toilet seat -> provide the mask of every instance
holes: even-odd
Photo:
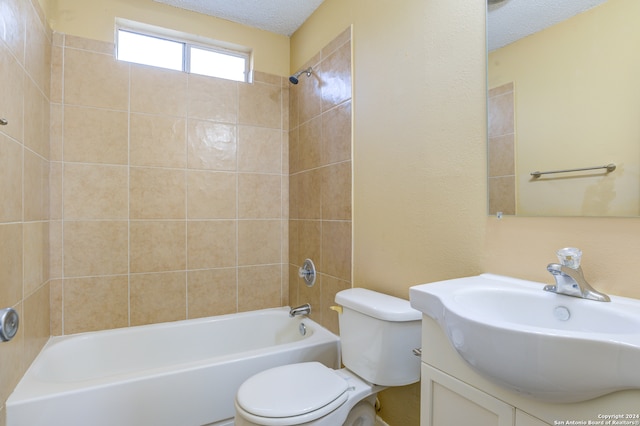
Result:
[[[328,414],[340,407],[348,398],[348,392],[349,386],[346,380],[331,369],[318,362],[308,362],[277,367],[258,373],[243,383],[237,392],[236,405],[250,421],[264,425],[295,425],[315,420]]]

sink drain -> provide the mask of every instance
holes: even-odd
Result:
[[[555,318],[561,321],[566,321],[570,319],[571,315],[571,314],[568,308],[564,306],[557,306],[554,310],[554,314]]]

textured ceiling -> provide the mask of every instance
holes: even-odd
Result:
[[[320,5],[324,0],[153,0],[157,2],[209,15],[290,37]],[[603,3],[608,0],[505,0],[488,6],[488,47],[490,51],[504,46],[521,38],[539,31]]]
[[[605,2],[607,0],[507,0],[494,5],[490,5],[488,15],[488,47],[489,51],[502,47],[519,39],[553,25]]]
[[[286,36],[291,36],[317,8],[324,0],[153,0],[157,2],[217,17]]]

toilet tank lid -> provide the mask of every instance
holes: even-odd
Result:
[[[359,312],[366,315],[385,321],[400,322],[421,320],[422,316],[421,312],[412,308],[409,301],[403,299],[362,288],[353,288],[341,291],[336,294],[335,301],[342,306]]]

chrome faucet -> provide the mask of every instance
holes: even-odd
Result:
[[[547,270],[553,275],[557,285],[546,285],[543,290],[560,294],[592,300],[604,302],[610,302],[609,296],[597,291],[587,282],[579,265],[581,252],[577,249],[570,248],[558,251],[558,256],[562,264],[551,263],[547,266]]]
[[[311,312],[311,306],[309,303],[302,305],[291,309],[289,313],[289,317],[293,317],[301,315],[309,315]]]

